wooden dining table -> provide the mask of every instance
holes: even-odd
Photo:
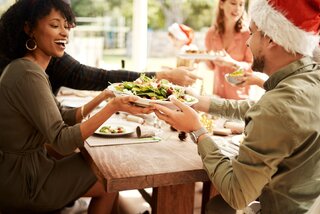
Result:
[[[207,174],[203,167],[202,161],[197,151],[197,146],[191,142],[189,137],[184,141],[180,141],[178,137],[178,132],[172,131],[167,125],[163,128],[165,138],[159,142],[153,143],[127,144],[121,145],[99,146],[92,147],[87,143],[95,139],[93,138],[88,138],[84,146],[86,155],[97,167],[105,181],[107,192],[116,192],[126,190],[152,188],[151,206],[153,214],[169,213],[186,214],[193,213],[194,209],[195,182],[204,182],[204,186],[210,187],[210,182]],[[203,190],[202,206],[209,200],[210,193],[207,188]],[[204,213],[204,205],[201,212]]]

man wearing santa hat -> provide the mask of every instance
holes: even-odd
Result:
[[[207,207],[207,213],[235,213],[235,209],[243,209],[251,202],[259,198],[262,214],[301,214],[307,212],[320,194],[320,64],[314,60],[315,52],[319,45],[320,13],[320,0],[253,0],[249,11],[252,18],[250,26],[251,35],[247,43],[254,55],[253,70],[263,72],[270,76],[264,85],[266,92],[257,103],[204,97],[199,97],[199,102],[193,106],[194,109],[233,118],[243,119],[245,123],[244,137],[239,149],[239,154],[233,160],[221,153],[215,142],[202,126],[195,111],[177,100],[171,100],[181,111],[171,110],[163,106],[155,105],[157,116],[179,130],[189,132],[192,140],[196,143],[205,168],[214,186],[220,194],[212,199]]]

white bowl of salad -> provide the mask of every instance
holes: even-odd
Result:
[[[110,90],[117,96],[135,95],[141,98],[134,103],[138,105],[144,107],[150,105],[151,103],[155,103],[165,105],[171,108],[174,108],[174,105],[170,101],[170,97],[174,96],[179,100],[185,104],[190,106],[198,102],[198,99],[192,96],[185,93],[185,89],[183,87],[175,85],[168,81],[163,79],[158,81],[154,78],[150,78],[143,74],[139,78],[132,82],[127,81],[120,83],[116,83],[112,84],[107,88]]]

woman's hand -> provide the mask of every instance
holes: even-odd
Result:
[[[179,110],[173,110],[161,105],[155,104],[154,105],[155,110],[154,111],[158,118],[165,121],[167,123],[176,129],[180,131],[189,132],[200,129],[201,125],[197,112],[190,107],[185,105],[179,101],[175,98],[171,98],[171,102],[178,107]]]
[[[215,64],[222,67],[223,66],[229,67],[233,69],[234,70],[238,70],[236,69],[242,68],[246,70],[250,69],[250,64],[246,62],[241,62],[234,59],[224,50],[221,52],[223,53],[222,56],[218,56],[215,60],[213,60]]]
[[[140,107],[134,104],[134,102],[138,100],[140,98],[137,96],[119,96],[113,98],[109,101],[108,105],[111,109],[113,112],[122,111],[127,112],[133,114],[148,114],[152,112],[154,108],[150,106],[151,107]]]
[[[156,77],[158,80],[165,79],[166,79],[175,84],[182,86],[187,86],[191,85],[195,83],[197,79],[201,79],[203,78],[198,76],[191,71],[194,70],[187,67],[182,66],[177,68],[172,68],[166,67],[165,71],[158,72],[156,73]]]
[[[236,60],[234,60],[225,50],[221,51],[223,52],[222,56],[218,56],[217,58],[213,60],[215,64],[221,67],[225,66],[228,67],[232,68],[233,69],[237,69],[239,67]]]
[[[103,91],[104,95],[104,99],[109,99],[107,98],[115,97],[114,93],[110,90],[108,89],[106,89]]]

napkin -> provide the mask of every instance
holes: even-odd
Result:
[[[146,127],[141,126],[137,126],[136,129],[136,133],[138,138],[141,138],[154,137],[156,134],[154,130],[155,129],[153,129]]]
[[[134,122],[141,124],[145,123],[144,122],[144,119],[140,117],[132,115],[127,115],[126,118],[126,120]]]

